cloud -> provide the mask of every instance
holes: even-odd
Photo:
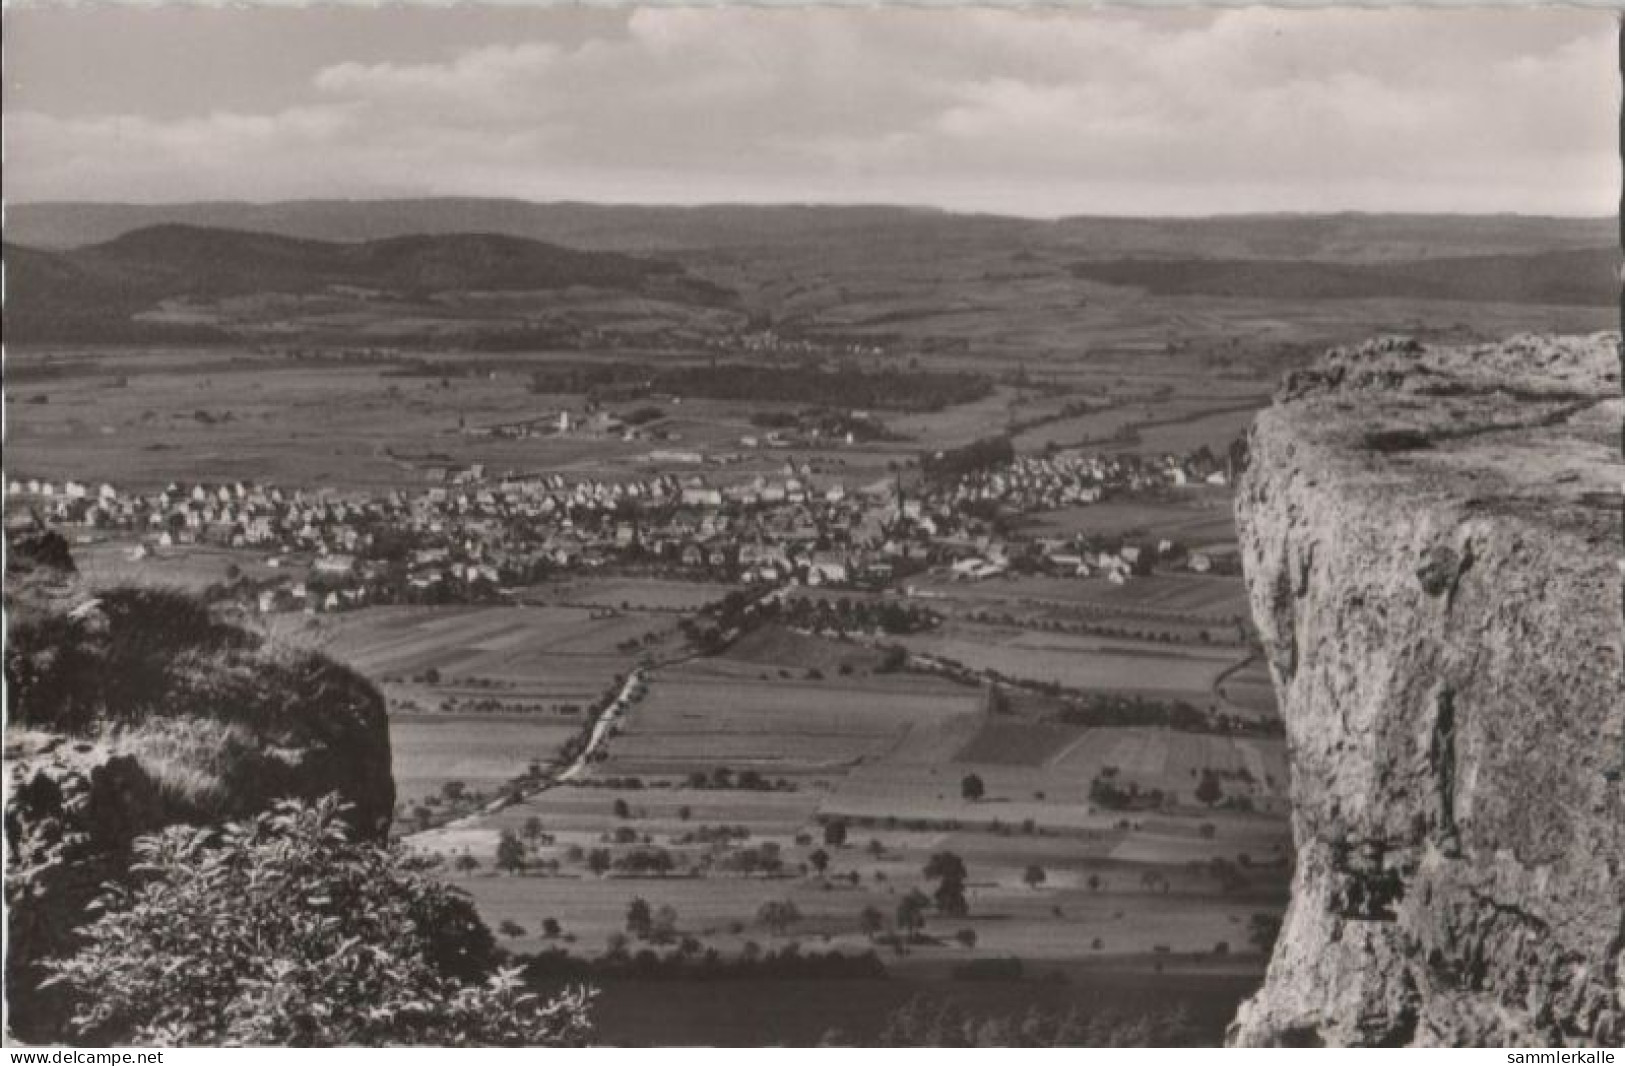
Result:
[[[257,113],[206,112],[182,117],[52,115],[13,91],[5,138],[14,198],[154,199],[423,193],[664,200],[886,200],[1034,214],[1376,209],[1608,212],[1617,194],[1613,20],[1583,11],[1232,10],[1221,13],[882,9],[643,8],[610,31],[562,44],[539,32],[511,43],[478,45],[437,61],[336,62],[289,90],[290,105]]]

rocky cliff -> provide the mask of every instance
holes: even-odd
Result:
[[[353,806],[352,821],[362,834],[380,838],[387,832],[394,799],[385,704],[374,686],[355,673],[315,652],[283,648],[213,616],[202,603],[182,595],[143,588],[86,592],[59,566],[55,575],[7,572],[5,788],[8,1020],[13,1034],[30,1041],[57,1039],[67,1002],[40,984],[39,960],[70,951],[89,904],[105,883],[125,873],[134,838],[174,823],[207,824],[256,812],[285,797],[313,797],[336,791]]]
[[[1255,425],[1236,505],[1250,594],[1286,719],[1298,859],[1292,901],[1262,990],[1241,1009],[1230,1034],[1235,1044],[1581,1044],[1625,1041],[1625,594],[1622,590],[1621,366],[1617,337],[1521,339],[1479,348],[1434,348],[1396,339],[1332,352],[1315,368],[1295,374]]]

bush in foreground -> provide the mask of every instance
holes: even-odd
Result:
[[[98,1042],[174,1045],[385,1045],[518,1046],[579,1044],[589,1032],[587,989],[570,990],[550,1000],[525,991],[517,970],[497,969],[493,940],[462,893],[427,876],[402,852],[353,841],[336,796],[309,803],[287,802],[251,819],[212,829],[175,827],[137,842],[130,883],[110,887],[97,903],[102,915],[80,930],[84,944],[75,955],[48,963],[52,982],[70,989],[76,1004],[70,1027],[77,1037]]]

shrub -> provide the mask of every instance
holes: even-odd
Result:
[[[581,1043],[589,1030],[587,990],[572,990],[546,1001],[523,989],[516,970],[496,970],[493,939],[463,894],[424,875],[407,853],[352,841],[336,796],[306,804],[293,802],[217,830],[177,826],[137,841],[131,883],[110,885],[100,901],[100,916],[82,929],[83,945],[75,955],[48,962],[52,983],[68,988],[75,1002],[70,1031],[81,1040],[107,1044],[381,1045],[398,1044],[526,1046]]]
[[[59,603],[8,611],[5,668],[10,723],[81,736],[115,731],[119,746],[156,779],[176,820],[213,822],[249,816],[277,798],[339,790],[357,805],[350,809],[358,829],[380,835],[387,829],[395,798],[390,774],[384,701],[372,682],[320,653],[273,642],[214,617],[203,600],[177,592],[143,588],[111,588],[67,610]]]

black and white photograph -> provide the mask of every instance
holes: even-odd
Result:
[[[1625,1041],[1625,407],[1621,378],[1621,10],[1599,6],[496,3],[8,0],[3,7],[4,1051],[129,1048],[136,1066],[195,1048],[1183,1048],[1499,1048],[1491,1062],[1609,1063]]]

